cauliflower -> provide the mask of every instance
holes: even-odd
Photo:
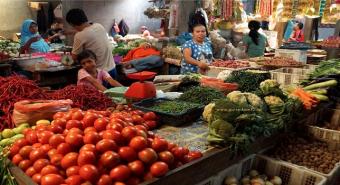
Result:
[[[247,99],[248,103],[254,107],[258,108],[262,108],[263,104],[263,102],[261,98],[256,95],[252,93],[243,93]]]
[[[206,106],[205,107],[203,113],[203,119],[206,120],[209,124],[212,120],[212,113],[214,106],[215,108],[215,103],[211,103]]]
[[[230,70],[225,70],[221,72],[220,72],[217,77],[217,79],[219,79],[225,81],[232,73],[232,71]]]
[[[239,104],[247,104],[247,100],[243,93],[242,93],[239,91],[234,91],[232,92],[227,95],[227,100],[228,98],[231,102]]]
[[[284,102],[281,98],[274,96],[268,96],[264,97],[264,99],[267,105],[271,106],[280,105],[284,104]]]
[[[275,92],[277,88],[278,89],[280,85],[279,84],[276,80],[266,80],[260,83],[260,88],[263,93],[263,94],[267,95],[273,92],[274,90]]]

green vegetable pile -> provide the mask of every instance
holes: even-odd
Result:
[[[197,108],[201,106],[200,104],[191,103],[180,101],[164,101],[156,103],[152,106],[148,108],[152,109],[154,111],[160,112],[164,113],[177,114],[183,113],[191,109]]]
[[[133,48],[129,46],[128,45],[123,43],[119,43],[118,46],[113,49],[112,54],[115,55],[124,56]]]
[[[301,111],[302,105],[299,100],[290,98],[285,95],[279,87],[279,84],[273,80],[266,80],[262,82],[261,81],[258,95],[251,93],[243,93],[239,91],[234,91],[228,94],[226,98],[218,100],[206,106],[203,113],[203,118],[208,122],[209,130],[208,141],[213,144],[226,145],[231,145],[235,152],[245,152],[248,145],[260,137],[268,137],[279,131],[287,128],[293,119],[297,116],[296,113]]]
[[[257,90],[261,82],[263,81],[271,78],[270,73],[266,71],[256,70],[242,70],[238,71],[233,71],[230,76],[226,79],[225,78],[225,82],[233,83],[237,83],[239,86],[239,88],[238,89],[243,92],[251,92]]]
[[[200,85],[201,74],[200,76],[200,74],[196,74],[193,73],[185,75],[185,77],[183,78],[178,86],[177,91],[180,92],[184,92],[191,89],[192,88]]]
[[[0,38],[0,53],[2,53],[6,55],[9,55],[10,57],[14,57],[18,55],[19,54],[20,44],[16,42],[10,41],[12,40],[1,40]]]
[[[204,87],[196,86],[198,87],[194,87],[184,92],[179,98],[179,100],[184,101],[200,104],[206,105],[210,103],[215,100],[224,98],[225,97],[223,93],[214,89],[208,87]]]
[[[10,164],[11,165],[7,160],[7,159],[9,152],[5,152],[5,149],[1,147],[0,148],[0,185],[16,185],[18,184],[15,179],[12,175],[9,169]]]

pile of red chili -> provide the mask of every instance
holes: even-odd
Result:
[[[73,103],[72,107],[80,108],[83,110],[93,109],[100,110],[104,110],[110,107],[115,106],[111,99],[107,97],[102,93],[95,89],[90,87],[82,86],[71,85],[59,90],[52,92],[47,92],[40,88],[38,86],[34,81],[18,76],[14,75],[9,77],[0,77],[0,131],[6,128],[11,128],[15,127],[11,119],[11,117],[15,103],[22,100],[36,100],[38,99],[43,100],[54,99],[52,100],[71,99]]]

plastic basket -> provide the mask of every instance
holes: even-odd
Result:
[[[307,69],[311,71],[309,72],[313,72],[319,65],[316,65],[308,64],[304,66],[303,69]]]
[[[211,177],[195,185],[215,185],[216,177],[214,176]]]
[[[231,166],[218,174],[215,181],[215,185],[223,185],[223,182],[226,176],[233,176],[240,180],[241,178],[245,176],[253,169],[257,170],[261,174],[265,174],[268,176],[279,176],[282,180],[282,185],[326,185],[326,178],[319,174],[303,168],[290,164],[286,162],[276,160],[260,155],[253,154],[246,158],[239,163]]]
[[[150,112],[150,111],[154,112],[159,116],[160,120],[161,123],[170,125],[175,126],[179,126],[188,123],[190,123],[198,119],[202,114],[204,107],[203,105],[195,104],[198,106],[195,108],[191,109],[184,111],[186,112],[178,113],[168,113],[162,112],[152,109],[152,107],[154,104],[166,101],[172,101],[172,100],[161,98],[157,99],[153,98],[155,99],[147,99],[133,104],[133,108],[139,109],[146,112]],[[189,102],[184,102],[187,103]]]
[[[280,85],[285,86],[294,84],[298,84],[303,80],[308,78],[308,74],[312,72],[313,71],[309,69],[291,68],[282,68],[276,70],[270,71],[271,75],[271,79],[273,79],[277,81]]]

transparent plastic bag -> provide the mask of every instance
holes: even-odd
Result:
[[[73,104],[72,100],[67,99],[69,100],[25,100],[17,102],[14,104],[14,108],[12,116],[12,119],[16,126],[22,123],[29,123],[30,125],[34,125],[37,121],[43,119],[52,120],[53,116],[56,112],[67,112],[70,108],[71,110],[71,105]]]

